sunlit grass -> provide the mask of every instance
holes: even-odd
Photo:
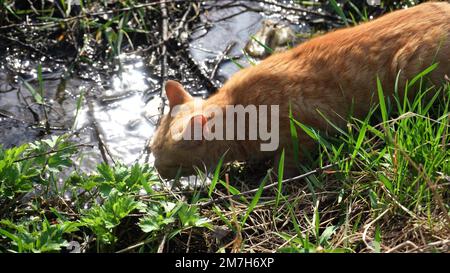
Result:
[[[159,252],[164,251],[269,252],[378,252],[401,251],[444,251],[449,237],[450,184],[449,115],[450,86],[448,82],[435,86],[428,84],[426,76],[436,68],[436,63],[412,79],[403,90],[385,90],[379,80],[376,92],[379,100],[363,119],[351,118],[346,128],[340,128],[330,122],[330,126],[336,129],[336,135],[326,135],[294,119],[295,113],[290,113],[295,162],[289,162],[284,150],[276,167],[272,169],[262,166],[222,165],[223,157],[219,162],[208,187],[189,190],[173,187],[161,179],[153,167],[145,164],[125,165],[118,163],[113,165],[101,164],[90,174],[80,171],[78,159],[83,144],[73,143],[68,135],[56,136],[9,149],[0,148],[0,252],[65,252],[72,242],[80,242],[83,252]],[[65,1],[58,1],[58,5],[36,9],[16,9],[11,1],[0,1],[0,13],[9,24],[20,23],[28,15],[39,31],[56,28],[62,31],[57,39],[64,40],[74,32],[88,40],[94,40],[110,62],[128,47],[134,47],[133,34],[142,34],[147,38],[155,30],[148,21],[148,10],[159,13],[157,9],[133,6],[133,1],[117,2],[115,8],[120,11],[88,16],[95,4],[107,10],[106,1],[80,1],[80,12],[77,16]],[[351,25],[370,20],[367,10],[347,1],[348,10],[337,4],[343,1],[330,1],[330,6],[341,19],[341,23]],[[37,71],[38,88],[22,80],[35,102],[45,113],[47,97],[43,86],[42,68],[39,64]],[[307,161],[300,161],[301,146],[298,142],[298,133],[305,133],[317,143],[318,153],[306,154]],[[284,176],[284,168],[289,163],[295,163],[300,173],[311,173],[293,181]],[[80,46],[76,60],[90,64],[94,62]],[[78,97],[74,124],[82,106],[84,94]],[[306,6],[318,6],[316,1],[296,1]],[[230,60],[242,68],[236,59]],[[396,96],[384,96],[392,91]],[[416,95],[407,98],[416,89]],[[327,120],[323,113],[316,113]]]

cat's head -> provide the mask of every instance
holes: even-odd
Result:
[[[198,134],[198,129],[202,130],[207,120],[201,110],[204,101],[200,99],[195,99],[185,90],[181,84],[175,81],[170,80],[166,82],[165,89],[170,109],[169,113],[163,116],[150,144],[150,148],[155,160],[154,164],[160,175],[165,178],[174,178],[177,174],[182,175],[189,175],[195,173],[195,166],[203,171],[204,159],[207,153],[201,131],[199,139]],[[193,134],[197,130],[196,136]]]

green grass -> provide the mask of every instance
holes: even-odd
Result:
[[[294,119],[292,112],[290,127],[294,144],[295,163],[301,173],[310,173],[295,181],[285,179],[284,168],[289,162],[283,150],[276,172],[264,165],[218,164],[209,187],[190,190],[170,186],[158,176],[155,169],[148,165],[99,164],[93,173],[85,173],[78,168],[86,145],[73,142],[70,133],[7,149],[0,148],[0,252],[64,252],[76,242],[83,252],[286,252],[292,253],[319,252],[445,252],[450,234],[449,206],[450,202],[450,119],[449,114],[450,86],[448,82],[438,86],[429,85],[425,78],[437,65],[432,65],[409,81],[404,90],[398,90],[398,81],[395,90],[384,90],[382,82],[378,81],[376,93],[379,101],[364,119],[351,118],[346,129],[330,124],[336,131],[335,135],[326,135]],[[100,16],[74,18],[64,1],[60,1],[63,14],[58,17],[56,7],[46,7],[38,17],[30,10],[15,10],[10,1],[0,1],[0,13],[8,24],[15,24],[28,15],[38,24],[38,32],[55,25],[65,30],[74,29],[81,35],[96,41],[108,60],[112,60],[127,47],[136,45],[132,36],[140,34],[154,42],[146,17],[149,11],[143,7],[134,8],[131,0],[115,4],[117,9],[125,9],[102,20]],[[355,24],[369,20],[367,8],[361,10],[350,2],[348,11],[339,7],[336,1],[331,1],[332,7],[343,22]],[[41,66],[38,66],[38,88],[22,81],[34,100],[45,112],[46,102]],[[301,146],[297,144],[299,132],[304,133],[317,142],[318,154],[307,154],[307,161],[300,161]],[[96,61],[81,48],[75,61],[90,63]],[[81,6],[81,15],[90,12],[92,0]],[[84,92],[76,102],[76,117],[82,107]],[[419,90],[411,99],[405,99],[415,89]],[[316,2],[298,1],[312,6]],[[158,9],[151,9],[150,14],[158,14]],[[395,97],[384,96],[392,91]]]
[[[402,92],[394,90],[396,94],[408,94],[414,87],[421,90],[409,101],[398,95],[388,101],[380,81],[378,85],[379,103],[364,120],[351,119],[347,130],[341,130],[331,138],[293,119],[294,131],[303,130],[319,144],[321,152],[310,163],[300,162],[298,168],[307,171],[335,162],[335,167],[308,176],[306,180],[287,183],[283,178],[284,156],[280,160],[277,176],[270,170],[261,178],[240,168],[218,165],[214,176],[215,184],[207,190],[198,189],[186,195],[166,187],[151,166],[137,164],[132,166],[99,164],[95,173],[86,174],[76,169],[74,161],[80,147],[64,135],[0,151],[0,193],[1,199],[0,252],[50,252],[63,250],[75,241],[83,245],[83,251],[94,252],[127,251],[136,252],[156,252],[166,242],[187,240],[187,236],[208,250],[207,245],[213,243],[202,235],[216,229],[227,230],[228,236],[215,241],[213,251],[344,252],[437,251],[447,243],[442,238],[449,238],[449,210],[450,136],[449,112],[450,84],[431,86],[426,84],[426,72],[408,83]],[[170,251],[181,251],[181,246],[175,244]],[[19,202],[25,196],[28,200],[26,207]],[[4,209],[17,205],[15,210]],[[61,181],[60,177],[65,174],[67,178]]]
[[[374,229],[375,235],[371,240],[378,240],[379,245],[383,233],[389,233],[397,225],[396,220],[401,222],[403,226],[423,224],[427,234],[437,228],[447,238],[450,226],[449,215],[449,198],[448,175],[450,168],[450,153],[448,149],[449,137],[449,103],[450,87],[448,83],[441,87],[423,85],[422,76],[427,73],[421,73],[419,78],[413,79],[403,92],[408,93],[415,82],[420,81],[421,91],[410,101],[395,97],[395,104],[391,110],[397,118],[389,119],[392,115],[389,114],[381,83],[378,84],[379,106],[374,115],[381,116],[381,122],[375,125],[369,123],[370,116],[364,120],[352,119],[350,130],[344,134],[330,147],[328,142],[324,142],[319,138],[314,139],[320,143],[323,155],[329,162],[340,162],[336,178],[341,184],[346,199],[351,198],[353,203],[357,200],[365,204],[368,213],[363,217],[376,218],[365,225],[364,230]],[[366,237],[365,243],[366,249],[373,250],[375,246],[371,246]],[[377,216],[385,213],[390,217],[378,219]],[[407,222],[398,220],[404,217],[408,218]],[[343,221],[344,226],[353,224]],[[390,250],[387,246],[381,250]],[[406,233],[401,234],[409,239]]]

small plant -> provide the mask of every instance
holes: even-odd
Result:
[[[119,163],[113,166],[102,163],[97,166],[97,173],[87,175],[74,170],[74,156],[78,151],[78,146],[69,141],[67,134],[5,150],[0,149],[0,201],[1,205],[0,238],[0,251],[19,252],[49,252],[62,251],[73,241],[86,244],[88,249],[92,248],[99,252],[112,251],[123,244],[124,230],[131,230],[137,239],[143,238],[141,247],[151,247],[164,237],[171,239],[192,228],[212,228],[208,220],[200,215],[199,208],[194,203],[173,199],[172,195],[167,195],[161,192],[162,182],[156,175],[153,168],[147,165],[134,165],[129,167]],[[10,206],[17,206],[17,209],[11,210]],[[72,200],[67,200],[67,195],[72,196]],[[28,202],[28,207],[23,205]]]
[[[11,241],[11,247],[5,251],[12,252],[59,252],[69,246],[69,242],[63,238],[65,234],[72,233],[78,231],[79,223],[67,221],[59,222],[52,224],[44,217],[43,222],[40,217],[34,217],[34,219],[16,224],[8,220],[0,220],[0,234]]]

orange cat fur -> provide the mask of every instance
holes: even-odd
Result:
[[[381,80],[386,95],[392,95],[397,74],[401,69],[399,90],[403,90],[404,83],[431,65],[434,61],[440,63],[428,78],[438,85],[443,79],[445,74],[450,75],[450,4],[443,2],[429,2],[404,10],[396,11],[369,22],[354,27],[338,30],[313,39],[285,52],[272,55],[257,65],[243,69],[231,77],[218,92],[206,100],[198,102],[206,108],[210,105],[269,105],[278,104],[280,108],[279,138],[280,144],[278,151],[268,152],[260,152],[260,141],[238,140],[174,140],[170,128],[181,121],[185,126],[197,122],[203,125],[210,117],[193,110],[172,116],[168,115],[164,116],[152,140],[151,150],[155,158],[155,166],[163,177],[173,178],[181,167],[181,174],[194,174],[193,166],[212,168],[217,164],[221,156],[227,151],[225,161],[247,161],[251,159],[262,160],[276,157],[284,147],[287,154],[286,162],[292,162],[291,134],[289,124],[289,102],[296,120],[322,130],[328,130],[331,126],[317,113],[318,109],[332,121],[342,126],[346,124],[345,120],[353,107],[353,116],[361,117],[365,115],[373,102],[377,102],[376,89],[376,77]],[[176,81],[168,81],[165,88],[171,109],[177,105],[184,105],[192,109],[195,101]],[[314,147],[312,140],[299,130],[299,145],[309,148]]]

